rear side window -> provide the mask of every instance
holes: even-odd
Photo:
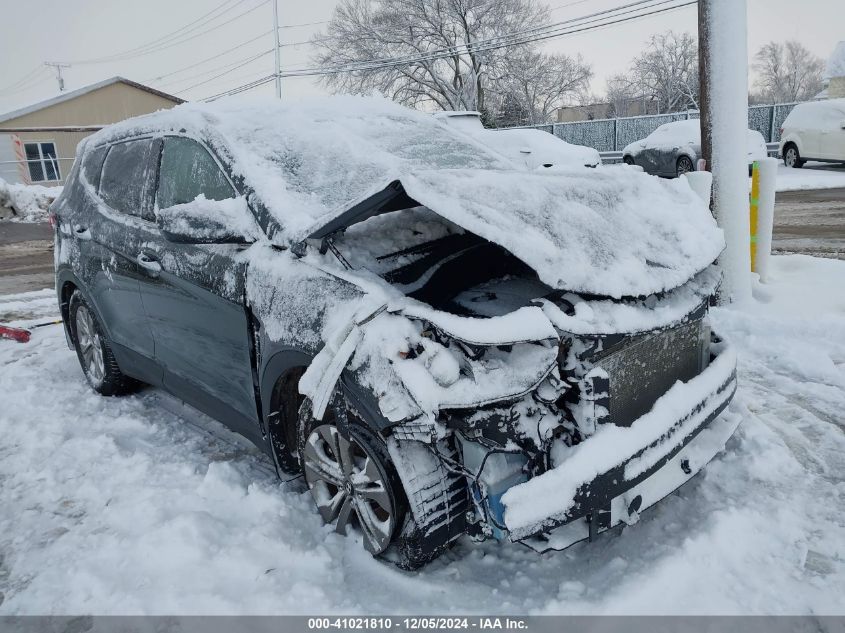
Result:
[[[108,147],[106,146],[101,146],[86,152],[82,160],[82,174],[87,181],[93,186],[94,190],[98,190],[100,183],[100,179],[103,163]]]
[[[234,197],[235,192],[218,165],[206,149],[192,139],[181,137],[167,137],[164,141],[159,178],[157,205],[163,209],[176,205],[191,202],[201,195],[210,200],[222,200]]]
[[[145,216],[148,206],[148,195],[152,164],[153,139],[140,139],[120,143],[110,146],[103,165],[99,191],[100,197],[113,209],[130,215]]]

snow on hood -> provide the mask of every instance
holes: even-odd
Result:
[[[574,168],[546,173],[487,170],[427,170],[406,175],[401,181],[408,195],[452,222],[505,248],[534,269],[542,281],[554,288],[613,297],[648,295],[677,287],[711,264],[725,246],[722,233],[706,206],[684,180],[668,181],[623,168],[588,170]]]
[[[485,128],[481,121],[481,115],[477,112],[438,112],[433,117],[445,124],[473,137],[477,141],[508,158],[519,166],[534,169],[547,165],[564,166],[595,166],[602,163],[599,152],[593,148],[568,143],[556,136],[547,132],[535,129],[519,128],[497,130]]]

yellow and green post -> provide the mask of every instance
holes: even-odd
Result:
[[[752,180],[750,196],[750,245],[751,267],[751,272],[757,272],[757,250],[758,218],[760,183],[759,162],[755,160],[752,165]]]

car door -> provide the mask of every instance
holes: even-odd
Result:
[[[155,339],[155,357],[164,369],[164,386],[173,393],[246,435],[258,432],[256,393],[254,385],[250,326],[244,302],[245,263],[236,260],[236,256],[245,247],[232,244],[179,244],[168,242],[153,222],[148,222],[142,253],[150,267],[140,285],[143,304]],[[195,140],[179,136],[168,136],[163,139],[156,196],[156,208],[164,208],[195,201],[201,195],[207,200],[223,200],[237,195],[233,185],[210,152]]]
[[[156,141],[151,138],[138,138],[115,143],[107,148],[101,171],[97,176],[96,203],[72,226],[73,235],[79,240],[82,264],[80,272],[90,297],[105,327],[118,363],[125,373],[154,384],[159,382],[161,374],[154,361],[154,342],[141,301],[139,281],[144,277],[138,258],[143,221],[140,217],[148,212],[152,203],[154,165],[153,158],[157,153]]]
[[[823,124],[824,130],[821,136],[819,158],[823,158],[827,160],[832,160],[845,161],[845,109],[830,105],[828,108],[828,114],[825,116]]]
[[[822,113],[823,108],[814,107],[818,104],[799,104],[795,109],[798,114],[794,119],[795,131],[800,141],[800,145],[799,150],[802,158],[806,159],[811,158],[818,158],[821,151],[821,128],[818,120]]]

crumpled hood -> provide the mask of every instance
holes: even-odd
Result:
[[[551,173],[464,169],[412,171],[399,179],[409,197],[469,231],[498,244],[533,268],[543,282],[554,288],[609,297],[644,296],[678,287],[713,262],[725,246],[723,235],[705,204],[690,188],[685,179],[668,181],[623,168],[557,170]]]

